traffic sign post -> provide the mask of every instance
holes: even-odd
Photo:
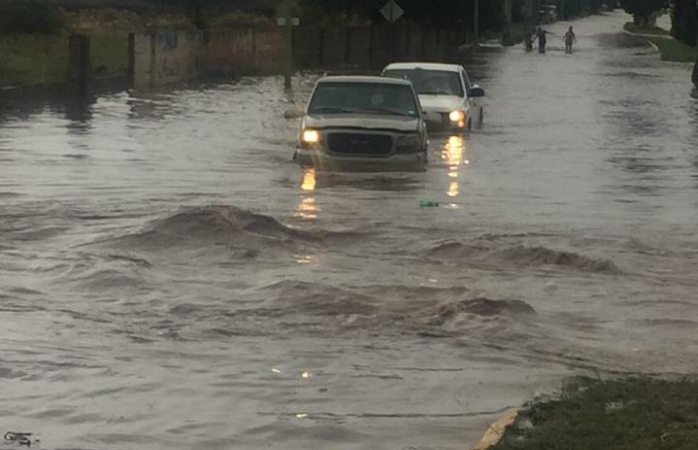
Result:
[[[386,19],[390,24],[390,44],[391,58],[395,57],[395,49],[394,28],[393,26],[394,22],[404,15],[404,10],[400,6],[395,0],[389,0],[383,7],[380,11],[381,13]]]
[[[403,16],[404,10],[394,0],[390,0],[380,11],[381,13],[386,19],[391,24]]]
[[[293,60],[293,27],[299,25],[299,19],[292,16],[292,0],[285,0],[282,6],[283,10],[283,15],[277,18],[277,24],[284,27],[284,39],[285,43],[284,50],[284,86],[286,90],[290,90],[292,86]]]

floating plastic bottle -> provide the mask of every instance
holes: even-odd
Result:
[[[439,203],[435,201],[429,200],[421,200],[420,203],[420,207],[422,208],[435,207],[439,207]]]

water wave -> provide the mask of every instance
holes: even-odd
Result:
[[[215,333],[233,336],[265,330],[267,334],[296,332],[326,335],[356,331],[380,334],[414,334],[426,336],[449,336],[470,335],[484,328],[508,333],[511,323],[526,320],[535,314],[534,308],[522,300],[502,299],[491,299],[484,297],[471,297],[465,287],[444,288],[417,286],[369,286],[358,291],[335,287],[327,284],[294,280],[285,280],[249,290],[226,311],[213,311],[209,308],[188,304],[172,309],[174,314],[190,317],[203,316],[215,319]]]
[[[466,263],[473,263],[496,264],[507,263],[522,266],[556,266],[586,272],[608,274],[618,274],[622,272],[613,261],[606,259],[596,259],[573,252],[552,249],[541,246],[530,246],[520,245],[502,248],[498,248],[479,243],[467,244],[456,241],[449,241],[437,245],[428,250],[428,256],[439,261],[450,261],[457,260]]]
[[[355,315],[369,316],[377,313],[379,309],[379,302],[377,298],[367,295],[323,284],[292,280],[285,280],[255,289],[252,296],[262,296],[268,300],[263,303],[266,313],[276,312],[284,315],[288,312],[295,314],[314,315],[342,316]]]
[[[101,241],[97,243],[103,246],[144,250],[157,250],[175,247],[198,247],[223,246],[233,250],[240,250],[239,256],[254,258],[263,250],[273,248],[280,249],[284,248],[291,249],[306,245],[318,245],[327,241],[359,237],[358,233],[348,232],[336,232],[325,230],[300,230],[284,225],[272,217],[229,205],[214,205],[185,209],[147,225],[142,231]]]

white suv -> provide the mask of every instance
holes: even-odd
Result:
[[[460,131],[466,129],[470,130],[473,126],[482,124],[484,117],[483,107],[479,99],[485,95],[483,88],[475,84],[471,84],[467,73],[461,65],[453,64],[421,63],[393,63],[383,69],[382,76],[410,79],[418,95],[422,108],[426,115],[427,124],[430,131]]]

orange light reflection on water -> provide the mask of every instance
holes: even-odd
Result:
[[[454,135],[449,137],[444,146],[441,155],[442,160],[447,164],[449,169],[448,173],[449,183],[449,187],[446,193],[450,198],[454,199],[460,195],[460,185],[458,180],[462,166],[471,163],[466,158],[466,143],[463,137],[458,135]]]
[[[447,141],[442,152],[442,159],[444,159],[449,166],[450,170],[454,171],[465,162],[465,142],[462,136],[454,136],[450,136]]]
[[[457,181],[454,181],[450,183],[449,189],[447,193],[448,196],[454,198],[458,196],[459,194],[459,185]]]
[[[301,185],[301,189],[305,192],[314,192],[316,185],[316,178],[315,169],[310,168],[305,170],[303,180]]]
[[[306,168],[303,177],[300,187],[303,192],[298,205],[296,209],[295,216],[305,219],[316,219],[319,208],[317,206],[315,197],[311,194],[316,190],[316,171],[312,168]]]

